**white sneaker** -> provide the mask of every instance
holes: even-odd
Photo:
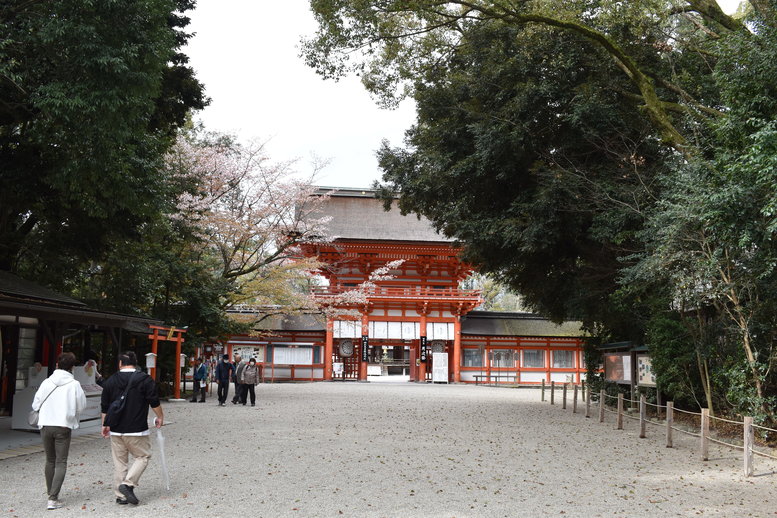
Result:
[[[64,505],[62,501],[58,500],[48,500],[47,505],[47,509],[49,510],[53,510],[61,508]]]

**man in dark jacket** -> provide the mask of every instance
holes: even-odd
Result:
[[[232,404],[237,404],[237,402],[242,400],[242,393],[244,388],[241,379],[241,374],[245,364],[242,360],[240,354],[235,354],[234,359],[234,373],[232,377],[232,380],[235,385],[235,394],[232,400]]]
[[[137,359],[134,352],[129,351],[119,355],[119,371],[105,381],[101,398],[102,426],[102,437],[110,437],[114,468],[113,486],[117,503],[137,505],[139,502],[134,492],[151,456],[150,433],[147,420],[149,407],[156,413],[155,426],[161,428],[164,418],[154,379],[142,372],[137,372]],[[105,419],[108,408],[113,401],[121,397],[129,385],[124,408],[114,426],[105,426]],[[131,453],[134,460],[132,464],[128,466],[128,457]]]
[[[218,363],[215,370],[215,377],[218,384],[218,400],[220,406],[224,406],[228,395],[230,380],[234,373],[234,368],[233,364],[229,362],[229,355],[224,354],[221,362]]]
[[[206,389],[207,369],[203,363],[201,358],[197,358],[195,361],[195,365],[193,371],[193,384],[194,384],[191,402],[197,402],[197,394],[200,393],[200,398],[199,402],[204,403],[206,396]]]

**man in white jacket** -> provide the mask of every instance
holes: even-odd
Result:
[[[72,369],[76,362],[75,354],[67,352],[60,355],[57,361],[57,368],[51,376],[44,380],[36,393],[32,405],[32,410],[39,410],[38,426],[40,430],[46,456],[45,477],[48,495],[47,510],[59,509],[64,504],[58,499],[65,475],[72,430],[79,428],[79,416],[87,404],[85,394],[79,382],[73,378]]]

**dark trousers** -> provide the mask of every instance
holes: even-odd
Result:
[[[72,431],[71,428],[55,426],[44,426],[41,430],[41,436],[46,457],[44,473],[49,500],[57,500],[65,477]]]
[[[199,391],[200,394],[200,401],[205,401],[206,397],[206,388],[204,385],[200,387],[201,381],[195,379],[194,383],[194,387],[191,401],[194,402],[197,400],[197,395]]]
[[[255,384],[244,384],[240,387],[242,387],[242,391],[240,400],[243,405],[245,405],[247,401],[248,395],[250,395],[250,399],[252,406],[255,404]]]
[[[230,382],[228,381],[218,381],[218,399],[219,403],[225,403],[227,399],[228,395]]]
[[[245,384],[241,384],[235,383],[235,394],[232,400],[233,404],[239,402],[237,401],[244,402],[245,398],[244,393],[245,395]]]

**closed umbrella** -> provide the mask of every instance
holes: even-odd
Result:
[[[165,438],[162,432],[162,428],[157,428],[156,437],[159,453],[162,478],[166,489],[170,491],[170,480],[168,468],[166,463],[165,450]]]

